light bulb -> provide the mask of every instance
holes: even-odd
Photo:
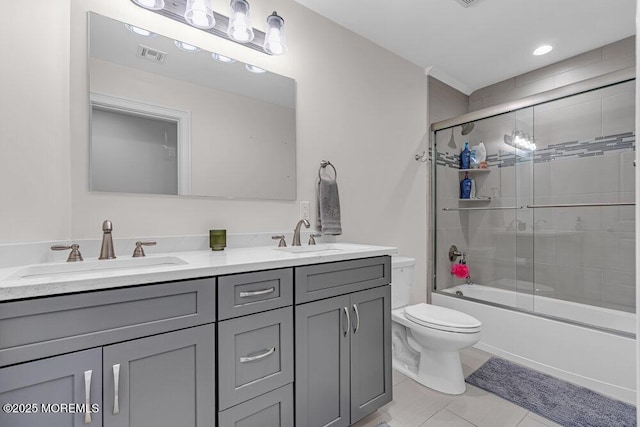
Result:
[[[142,7],[152,10],[160,10],[164,8],[165,4],[164,0],[133,0],[134,2],[135,3]]]
[[[134,26],[130,24],[125,24],[125,27],[130,31],[136,34],[146,37],[154,37],[156,34],[147,30]]]
[[[234,63],[235,61],[235,59],[222,55],[216,53],[212,53],[212,58],[220,62],[227,63]]]
[[[266,70],[253,65],[247,64],[246,63],[245,67],[248,71],[254,73],[258,74],[265,73],[266,71]]]
[[[234,40],[241,43],[247,43],[253,40],[254,34],[250,19],[249,4],[244,0],[231,0],[231,11],[229,21],[229,26],[227,31],[227,35]]]
[[[544,55],[548,53],[552,50],[553,50],[553,47],[549,45],[543,45],[541,46],[540,46],[533,51],[533,55],[537,56]]]
[[[267,29],[265,37],[265,42],[263,48],[265,52],[274,55],[281,55],[287,52],[286,37],[284,30],[284,20],[274,11],[267,19]]]
[[[214,27],[215,23],[215,19],[210,4],[210,0],[188,0],[184,16],[186,21],[192,26],[203,29],[208,29]]]
[[[200,48],[183,42],[182,41],[174,40],[174,44],[180,49],[184,51],[191,52],[196,52],[201,50]]]

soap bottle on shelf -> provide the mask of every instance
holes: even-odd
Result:
[[[471,155],[469,148],[469,142],[465,141],[464,149],[462,151],[460,155],[460,168],[463,169],[469,169],[470,167]]]
[[[463,199],[470,199],[473,184],[471,179],[469,178],[468,173],[467,171],[464,178],[460,183],[460,198]]]

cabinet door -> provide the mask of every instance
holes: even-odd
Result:
[[[392,400],[391,343],[391,307],[390,286],[385,286],[351,294],[351,390],[351,423],[356,422]]]
[[[0,369],[0,400],[3,410],[0,410],[0,426],[23,427],[59,427],[102,426],[101,404],[102,400],[102,351],[98,348],[9,367]],[[73,404],[73,412],[68,408],[62,408],[61,404]],[[91,413],[87,414],[87,408]],[[5,412],[8,407],[9,413]]]
[[[104,404],[103,413],[105,427],[211,427],[215,425],[214,376],[214,325],[206,325],[103,347],[103,379],[104,387],[103,400]]]
[[[295,364],[296,374],[296,400],[296,426],[315,427],[329,426],[334,427],[344,427],[350,425],[349,368],[349,342],[350,326],[348,321],[350,300],[349,295],[342,296],[296,306],[295,310],[296,324],[295,334],[296,340]]]

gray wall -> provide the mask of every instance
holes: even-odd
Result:
[[[474,111],[502,103],[520,99],[528,96],[626,68],[635,66],[635,36],[621,40],[567,59],[477,90],[469,96],[469,111]]]

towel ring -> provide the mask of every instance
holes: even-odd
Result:
[[[337,173],[336,169],[332,163],[330,161],[322,160],[320,163],[320,167],[318,173],[319,180],[321,177],[321,170],[325,168],[330,165],[334,172],[334,180],[338,179],[337,178]]]

